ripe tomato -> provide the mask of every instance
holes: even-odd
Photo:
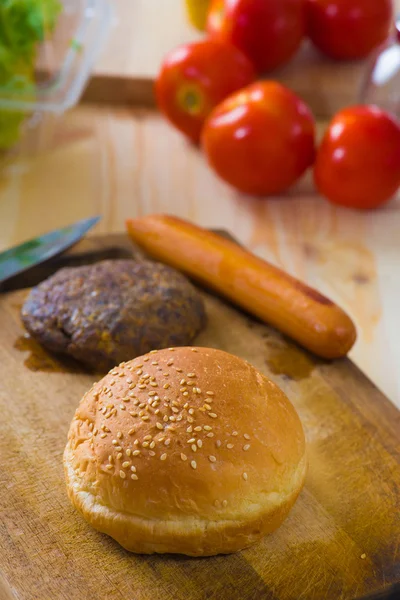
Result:
[[[305,33],[304,0],[212,0],[208,15],[207,30],[212,37],[230,42],[242,50],[252,61],[259,72],[269,71],[288,61],[298,49]]]
[[[365,57],[388,37],[393,18],[392,0],[306,0],[307,33],[317,48],[330,57],[336,59],[357,59]]]
[[[356,106],[342,111],[332,121],[318,151],[314,171],[314,177],[317,189],[333,203],[360,209],[368,209],[377,207],[391,198],[400,186],[400,123],[393,117],[376,107]]]
[[[155,89],[158,107],[170,121],[181,131],[195,142],[199,140],[201,129],[206,118],[215,106],[233,92],[251,83],[255,78],[255,72],[251,62],[234,46],[215,41],[207,40],[181,46],[170,52],[164,61],[157,79]]]
[[[287,88],[277,82],[265,81],[253,84],[229,97],[213,111],[204,126],[202,138],[203,146],[210,164],[222,179],[243,192],[255,195],[270,195],[282,192],[297,180],[313,162],[315,155],[315,134],[314,121],[310,111],[303,101]]]

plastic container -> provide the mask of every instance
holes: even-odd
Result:
[[[52,129],[56,115],[61,115],[78,102],[101,51],[104,47],[113,21],[112,3],[108,0],[60,0],[62,9],[57,18],[55,28],[37,49],[34,70],[34,82],[22,85],[19,90],[14,83],[11,90],[9,85],[0,85],[0,149],[3,157],[23,151],[29,153],[45,149],[44,140],[48,140],[49,136],[41,131],[45,125],[48,131]],[[19,122],[18,140],[14,141],[10,134],[10,148],[7,139],[1,139],[2,123],[8,125],[11,118]]]
[[[393,34],[384,45],[379,48],[371,57],[367,67],[366,74],[361,86],[360,95],[360,102],[363,104],[373,104],[392,113],[400,119],[400,18],[397,18],[395,30]]]

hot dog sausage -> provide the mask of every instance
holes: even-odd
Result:
[[[154,258],[172,266],[183,272],[206,287],[217,292],[231,301],[287,335],[309,350],[324,358],[333,359],[346,355],[356,341],[356,329],[351,319],[341,308],[315,290],[234,243],[196,225],[175,217],[164,215],[152,215],[127,221],[127,229],[132,240]]]

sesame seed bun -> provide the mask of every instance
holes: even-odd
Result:
[[[68,493],[73,504],[92,526],[116,539],[127,550],[139,553],[177,553],[202,556],[233,552],[246,547],[281,525],[302,489],[306,471],[305,442],[302,426],[295,409],[281,390],[249,364],[237,357],[215,349],[185,347],[158,351],[122,364],[93,386],[82,399],[70,427],[64,459]]]

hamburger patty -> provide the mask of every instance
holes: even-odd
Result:
[[[22,309],[22,320],[28,332],[44,346],[54,352],[69,355],[99,372],[103,372],[122,362],[156,349],[172,346],[188,346],[205,324],[206,319],[203,301],[196,289],[181,273],[163,264],[142,260],[105,260],[94,265],[62,269],[36,287],[32,289]]]

